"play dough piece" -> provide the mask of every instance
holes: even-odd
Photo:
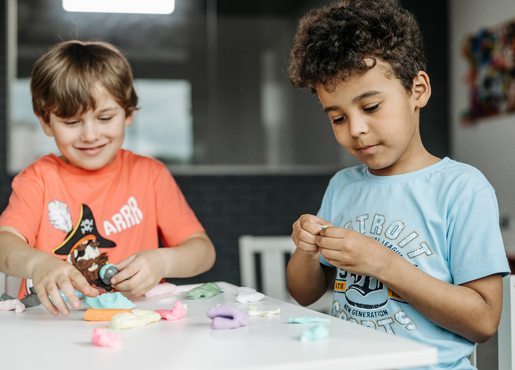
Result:
[[[192,289],[187,292],[186,291],[186,296],[192,299],[206,298],[210,298],[219,294],[220,293],[220,289],[216,283],[209,282],[211,283],[206,283],[198,287]]]
[[[329,225],[319,225],[318,224],[319,228],[324,229],[329,227]]]
[[[95,309],[89,308],[91,309],[87,309],[84,316],[84,320],[89,321],[110,321],[113,316],[120,313],[129,313],[133,312],[129,309]]]
[[[260,311],[256,310],[249,310],[248,313],[249,316],[257,316],[270,318],[272,315],[281,313],[280,312],[280,309],[278,308],[275,310]]]
[[[318,317],[304,316],[296,318],[289,318],[289,322],[292,323],[304,324],[315,323],[319,323],[330,322],[330,319]]]
[[[239,327],[248,325],[248,314],[245,312],[233,306],[223,305],[221,306],[215,306],[210,308],[207,312],[207,316],[213,320],[211,325],[213,329],[221,329],[221,330],[238,328]]]
[[[30,286],[30,293],[20,300],[20,301],[25,307],[26,308],[37,306],[41,304],[37,295],[34,288]],[[3,293],[0,297],[0,301],[4,301],[16,299],[5,293]]]
[[[68,302],[68,300],[65,294],[63,293],[61,289],[59,289],[59,292],[64,302]],[[83,294],[77,290],[74,290],[74,291],[76,295],[79,299],[82,298]],[[49,297],[52,303],[54,303],[52,299],[49,294]],[[31,295],[29,295],[24,298],[25,299]],[[36,300],[39,302],[39,299]],[[37,299],[37,294],[36,297]]]
[[[147,292],[145,294],[146,297],[151,297],[168,294],[173,293],[176,289],[176,285],[171,283],[165,283],[159,284]]]
[[[97,328],[93,330],[92,343],[98,346],[104,347],[108,347],[113,348],[122,346],[121,335],[109,332],[106,328]]]
[[[182,302],[178,301],[177,302],[176,301],[172,310],[163,309],[157,310],[153,310],[156,312],[160,314],[161,318],[165,319],[169,321],[174,321],[178,320],[182,318],[186,315],[187,310],[183,307]]]
[[[16,299],[12,299],[10,300],[6,300],[0,301],[0,311],[7,311],[12,310],[14,309],[16,313],[21,313],[25,310],[25,306],[20,300]]]
[[[158,321],[161,319],[161,315],[159,313],[149,310],[145,310],[135,309],[130,313],[120,313],[116,315],[110,320],[109,324],[109,328],[114,329],[127,329],[141,327]]]
[[[238,295],[236,298],[237,301],[241,303],[246,303],[257,302],[261,300],[265,297],[265,295],[256,291],[255,289],[248,287],[242,287],[238,289]]]
[[[309,341],[316,341],[324,339],[328,337],[329,336],[329,332],[327,328],[326,329],[324,325],[320,324],[310,329],[305,330],[302,334],[300,339],[302,342]]]
[[[135,304],[130,301],[119,292],[113,293],[105,293],[98,296],[94,298],[85,297],[85,303],[92,308],[97,309],[109,309],[120,308],[131,309],[135,307]]]

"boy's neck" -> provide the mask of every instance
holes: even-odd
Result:
[[[442,159],[431,154],[423,147],[423,150],[412,156],[405,156],[401,158],[395,163],[391,166],[381,169],[373,169],[369,167],[369,171],[373,174],[379,176],[389,176],[400,175],[410,173],[426,168],[439,162]]]

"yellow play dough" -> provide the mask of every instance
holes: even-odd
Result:
[[[109,328],[114,329],[126,329],[135,328],[143,326],[159,321],[161,317],[159,313],[149,310],[132,309],[132,313],[120,313],[112,317],[109,323]]]

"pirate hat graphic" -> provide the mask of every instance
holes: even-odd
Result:
[[[87,205],[82,204],[79,218],[73,230],[69,232],[64,241],[56,248],[52,252],[58,255],[68,255],[79,245],[88,240],[95,240],[100,243],[99,248],[111,248],[116,246],[116,243],[103,237],[98,233],[93,215],[90,209]]]

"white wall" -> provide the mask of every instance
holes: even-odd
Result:
[[[511,228],[515,228],[515,114],[481,120],[477,125],[466,127],[462,126],[460,122],[460,114],[467,106],[467,88],[464,82],[467,69],[466,61],[461,55],[461,44],[465,35],[475,33],[481,29],[501,24],[515,17],[515,0],[450,0],[450,16],[451,96],[451,119],[452,155],[454,159],[473,165],[483,172],[496,190],[501,216],[507,215],[511,217]]]

